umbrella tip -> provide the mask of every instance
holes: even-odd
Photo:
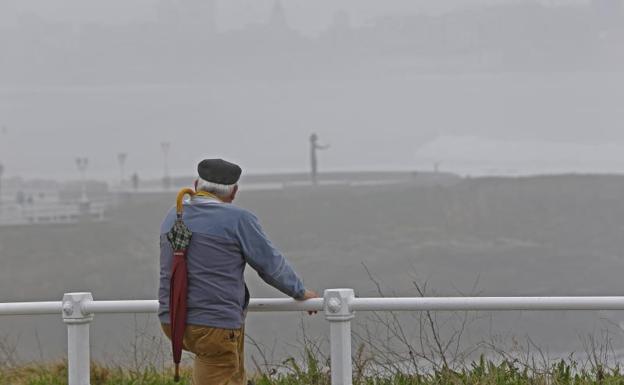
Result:
[[[180,378],[179,371],[179,364],[176,363],[175,365],[175,369],[174,382],[179,382]]]

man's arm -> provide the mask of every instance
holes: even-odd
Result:
[[[316,149],[323,150],[329,149],[330,147],[330,145],[329,144],[325,145],[317,144],[316,147]]]
[[[296,299],[303,299],[314,298],[313,293],[306,290],[302,282],[283,255],[275,248],[262,229],[256,216],[250,213],[246,213],[240,220],[238,227],[238,236],[242,251],[246,261],[259,275],[265,282],[279,290],[285,294]]]

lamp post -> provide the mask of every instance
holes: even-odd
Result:
[[[171,179],[169,175],[169,171],[168,156],[171,143],[169,142],[161,142],[161,149],[163,153],[164,161],[163,189],[167,190],[170,188],[171,184]]]
[[[127,157],[127,153],[117,153],[117,159],[119,164],[120,170],[120,187],[124,185],[123,184],[125,179],[125,164]]]
[[[4,165],[0,163],[0,212],[2,209],[2,178],[4,170]]]
[[[4,166],[1,162],[0,165],[0,211],[2,208],[2,178],[4,170]],[[3,137],[1,142],[5,143],[5,140],[4,140],[8,133],[8,129],[7,129],[6,125],[2,125],[0,129],[0,133]],[[0,148],[2,147],[1,145]]]
[[[79,203],[79,208],[81,213],[84,214],[88,212],[89,206],[89,201],[87,196],[86,175],[86,171],[88,164],[88,158],[84,157],[77,157],[75,160],[78,170],[81,176],[81,195]]]
[[[440,161],[436,161],[435,163],[434,161],[434,174],[436,174],[437,175],[440,171],[440,167],[441,163]]]

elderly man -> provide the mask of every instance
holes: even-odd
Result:
[[[249,295],[244,279],[244,270],[247,263],[255,269],[263,280],[287,295],[298,300],[303,300],[318,297],[317,293],[305,289],[303,283],[281,253],[272,244],[263,231],[255,215],[230,203],[236,198],[241,170],[239,166],[220,159],[206,159],[198,164],[199,176],[195,183],[197,193],[184,208],[184,221],[193,234],[187,253],[188,275],[188,296],[187,325],[184,336],[184,348],[196,354],[193,370],[193,385],[245,385],[244,356],[244,324]],[[170,280],[173,251],[166,235],[175,222],[176,215],[174,207],[166,216],[161,226],[160,246],[161,250],[160,262],[159,317],[165,334],[170,338],[169,309]]]

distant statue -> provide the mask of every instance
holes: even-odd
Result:
[[[136,191],[138,190],[139,186],[139,175],[135,172],[131,177],[131,181],[133,189]]]
[[[317,134],[313,133],[310,137],[310,148],[311,170],[311,180],[314,185],[318,184],[317,183],[318,166],[317,161],[317,153],[316,155],[317,150],[324,150],[329,148],[329,145],[322,145],[318,143],[318,138]]]

